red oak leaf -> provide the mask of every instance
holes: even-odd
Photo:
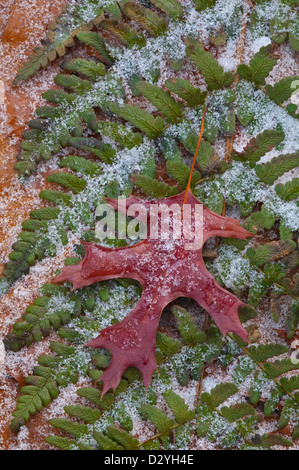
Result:
[[[191,240],[183,235],[180,239],[163,241],[160,234],[159,239],[153,239],[148,235],[144,240],[133,246],[117,248],[106,248],[91,242],[83,242],[86,252],[82,261],[75,265],[63,268],[61,274],[54,278],[53,283],[71,282],[74,289],[90,285],[99,281],[117,278],[130,278],[139,281],[143,289],[142,295],[136,306],[122,322],[104,329],[98,337],[86,344],[94,348],[105,348],[111,351],[112,361],[100,379],[104,382],[103,393],[116,388],[124,372],[129,367],[134,366],[141,370],[145,387],[150,385],[153,372],[156,368],[155,350],[156,336],[160,318],[165,306],[179,297],[187,297],[195,300],[206,309],[224,335],[228,332],[234,332],[247,342],[247,334],[238,317],[238,308],[244,303],[231,293],[220,287],[206,268],[202,256],[202,246],[207,239],[214,236],[229,237],[243,239],[254,236],[241,227],[236,219],[221,216],[211,211],[196,199],[190,191],[158,201],[168,207],[177,203],[181,209],[189,204],[194,212],[197,205],[202,211],[203,236],[197,249],[186,249],[186,242]],[[141,204],[145,207],[148,218],[153,204],[157,205],[157,201],[146,202],[134,196],[130,196],[121,207],[123,212],[133,204]],[[105,200],[117,210],[118,201],[111,199]]]

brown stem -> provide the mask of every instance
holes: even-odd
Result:
[[[203,133],[204,127],[205,115],[208,108],[208,104],[207,106],[205,106],[202,116],[202,119],[201,124],[200,133],[197,145],[192,164],[190,172],[187,186],[185,192],[184,200],[183,201],[183,205],[186,202],[190,188],[192,177],[199,149]]]

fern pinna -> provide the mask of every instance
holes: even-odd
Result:
[[[128,280],[105,281],[70,292],[69,287],[46,284],[38,297],[5,339],[6,348],[15,351],[49,336],[54,328],[63,340],[50,343],[51,355],[42,355],[21,391],[11,426],[16,433],[36,413],[56,399],[63,388],[83,377],[94,385],[77,389],[82,404],[67,405],[64,410],[68,416],[51,419],[49,424],[71,435],[59,434],[45,438],[49,444],[61,449],[151,449],[194,448],[204,445],[240,449],[291,446],[298,437],[298,365],[291,360],[289,342],[295,335],[299,316],[297,231],[298,227],[298,178],[292,176],[299,160],[297,106],[289,100],[298,86],[299,76],[285,77],[275,82],[267,80],[280,58],[278,44],[288,40],[294,54],[299,49],[295,1],[258,2],[250,8],[246,2],[234,1],[226,8],[223,0],[184,2],[165,0],[146,2],[78,0],[71,2],[52,29],[45,44],[37,49],[20,71],[15,83],[19,83],[77,44],[86,45],[93,53],[85,58],[70,54],[61,64],[62,73],[55,77],[56,87],[42,95],[49,104],[38,109],[23,137],[16,167],[22,182],[39,171],[39,165],[57,155],[60,169],[46,178],[54,187],[40,192],[41,199],[50,203],[32,212],[13,246],[1,280],[3,294],[35,264],[65,246],[73,235],[88,242],[95,242],[96,206],[106,197],[129,196],[136,186],[143,194],[155,199],[169,197],[185,190],[188,184],[192,156],[195,152],[204,108],[208,104],[196,168],[192,175],[191,190],[210,210],[223,215],[228,212],[242,218],[244,228],[256,236],[250,240],[216,239],[203,253],[206,265],[218,282],[251,306],[238,310],[243,323],[261,314],[264,304],[271,306],[272,321],[284,325],[284,339],[279,343],[263,341],[256,326],[247,326],[250,342],[260,340],[261,344],[249,346],[234,334],[224,340],[218,329],[207,321],[201,331],[186,309],[184,299],[171,307],[176,326],[171,336],[158,332],[156,346],[157,370],[146,395],[138,369],[127,369],[114,393],[102,394],[101,377],[111,360],[108,350],[90,350],[82,347],[103,329],[122,320],[133,307],[140,294],[140,285]],[[239,44],[245,40],[246,29],[257,42],[266,27],[271,39],[243,64],[241,54],[236,54],[235,68],[229,67],[224,59],[215,59],[225,44]],[[226,380],[209,388],[207,371],[225,370]],[[66,259],[66,266],[77,265],[85,255],[84,245],[78,243],[75,256]],[[135,426],[139,421],[148,424],[146,437],[140,439]],[[242,131],[248,144],[232,146]],[[266,419],[275,423],[268,433],[260,422]],[[130,240],[109,241],[115,246],[126,245]],[[196,390],[192,401],[188,394],[191,386]],[[288,430],[286,438],[279,430]]]

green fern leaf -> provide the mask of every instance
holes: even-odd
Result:
[[[59,166],[63,168],[68,167],[77,172],[81,173],[82,175],[93,176],[94,176],[101,173],[101,169],[99,165],[94,163],[89,160],[85,158],[72,155],[68,155],[68,156],[62,158],[59,163]]]
[[[172,19],[176,19],[182,16],[182,8],[180,4],[177,0],[151,0],[151,4],[152,3],[158,8],[165,13]]]
[[[52,207],[45,207],[47,208],[37,209],[35,210],[30,213],[30,216],[35,219],[42,220],[51,220],[57,218],[60,212],[60,209]]]
[[[249,346],[248,350],[251,356],[255,360],[259,362],[262,362],[272,357],[279,356],[277,355],[283,354],[288,351],[287,347],[280,344],[269,343],[264,345],[263,344],[256,346]]]
[[[278,387],[274,387],[274,388],[271,392],[270,396],[266,399],[264,407],[264,412],[266,417],[268,417],[272,415],[275,411],[275,410],[283,395],[283,393]]]
[[[263,448],[268,449],[276,445],[286,446],[288,447],[293,445],[291,441],[278,434],[274,434],[268,433],[270,434],[265,434],[261,436],[260,446]]]
[[[291,181],[286,182],[288,183],[282,184],[278,184],[275,186],[275,190],[278,195],[278,196],[287,201],[296,200],[299,196],[299,178],[295,178]]]
[[[47,406],[51,401],[53,399],[57,398],[59,392],[55,381],[51,378],[47,378],[36,376],[28,376],[25,380],[27,385],[21,389],[22,395],[17,400],[17,405],[16,409],[13,413],[14,418],[11,423],[11,430],[14,432],[18,432],[21,426],[23,426],[30,416],[41,410],[42,406]]]
[[[104,135],[109,137],[118,142],[121,146],[126,148],[131,149],[137,146],[141,145],[143,139],[140,133],[134,133],[131,129],[121,125],[115,122],[105,121],[100,121],[97,126],[97,130]]]
[[[292,93],[294,92],[296,88],[292,88],[292,84],[295,80],[299,80],[299,76],[296,76],[292,77],[288,77],[283,79],[278,82],[277,82],[272,86],[267,84],[265,87],[266,93],[268,94],[269,98],[273,100],[274,102],[278,104],[282,104],[291,97]]]
[[[219,157],[216,153],[214,147],[212,147],[210,143],[203,140],[200,145],[198,154],[197,159],[199,166],[203,173],[210,173],[216,171],[220,168],[221,164],[220,158]]]
[[[283,429],[287,426],[291,418],[295,415],[298,410],[298,404],[294,400],[290,398],[286,398],[280,415],[279,424],[279,428]]]
[[[62,191],[48,190],[44,190],[40,192],[39,197],[42,199],[47,200],[54,203],[58,205],[62,204],[66,204],[66,205],[70,204],[72,198],[70,194],[61,192]]]
[[[281,375],[297,368],[299,366],[297,366],[291,362],[290,358],[279,360],[278,360],[273,363],[268,363],[267,361],[264,365],[264,367],[267,372],[271,377],[276,378]]]
[[[136,28],[129,27],[126,23],[120,22],[116,24],[115,20],[110,20],[108,19],[101,22],[101,28],[109,32],[118,39],[124,43],[127,47],[132,47],[136,44],[140,47],[144,47],[146,43],[146,39],[144,35],[137,32]]]
[[[171,187],[164,182],[160,182],[156,180],[145,175],[138,174],[134,176],[134,181],[137,186],[141,189],[149,196],[153,198],[162,198],[174,195],[178,193],[178,189],[175,187]]]
[[[298,440],[299,434],[299,427],[298,420],[297,420],[295,425],[293,429],[293,431],[292,438],[294,442],[297,438]]]
[[[66,48],[72,47],[75,43],[73,38],[80,29],[90,29],[104,17],[104,13],[97,3],[90,1],[86,1],[87,5],[75,4],[71,4],[67,6],[62,14],[58,17],[56,21],[50,24],[50,30],[47,34],[46,39],[42,41],[42,46],[39,46],[34,49],[34,54],[30,55],[29,58],[19,72],[14,82],[15,86],[21,80],[27,80],[38,70],[47,66],[48,62],[54,61],[57,56],[62,57],[66,52]],[[87,24],[86,15],[86,6],[88,10],[89,19]],[[104,9],[108,11],[112,7],[108,6]]]
[[[115,450],[123,450],[123,447],[118,445],[115,441],[106,436],[102,433],[98,431],[94,430],[93,432],[93,436],[99,446],[101,450],[110,450],[108,451]]]
[[[290,392],[292,392],[295,390],[299,389],[299,375],[297,374],[298,375],[294,375],[289,378],[287,377],[282,377],[280,380],[281,385],[285,388],[284,389]],[[298,396],[296,397],[297,399],[297,403],[299,403]]]
[[[222,383],[213,388],[210,393],[203,393],[201,399],[202,397],[202,401],[213,408],[216,408],[230,397],[238,392],[238,388],[234,384],[230,383]]]
[[[159,433],[164,434],[168,434],[174,425],[175,424],[173,420],[168,418],[166,414],[154,405],[143,405],[140,410],[142,414],[143,415],[153,423],[153,424],[157,429]]]
[[[231,85],[234,79],[234,75],[230,72],[224,72],[222,67],[218,63],[211,53],[207,52],[201,47],[197,46],[198,47],[192,48],[188,47],[186,51],[190,58],[194,63],[198,69],[203,75],[207,84],[207,87],[209,91],[221,89],[222,88]]]
[[[138,444],[139,444],[138,440],[132,437],[128,432],[120,430],[120,429],[113,425],[114,426],[109,426],[107,429],[107,436],[114,441],[115,441],[127,450],[134,450],[138,449]]]
[[[77,77],[74,75],[69,75],[59,74],[54,79],[55,83],[66,88],[70,88],[71,90],[76,92],[79,94],[84,94],[88,89],[89,91],[92,87],[90,81],[81,79],[82,78]]]
[[[105,163],[110,164],[114,159],[116,155],[116,151],[112,147],[110,144],[104,144],[97,139],[80,137],[69,138],[69,144],[76,148],[84,150],[93,154],[98,158],[104,161]]]
[[[44,99],[51,103],[64,106],[71,105],[76,99],[76,95],[72,93],[68,93],[64,91],[55,89],[51,90],[49,90],[42,94]]]
[[[255,166],[255,172],[262,182],[269,185],[273,184],[275,180],[286,172],[290,170],[299,166],[299,152],[297,152],[292,154],[280,155],[278,157],[274,157],[271,161],[264,164],[259,164]]]
[[[199,331],[198,326],[193,318],[186,310],[179,306],[174,306],[170,309],[173,313],[181,336],[185,344],[190,345],[194,345],[199,343],[203,343],[206,339],[206,333]]]
[[[252,381],[249,393],[249,398],[251,402],[251,403],[256,405],[260,399],[262,393],[268,382],[266,377],[264,373],[260,371],[256,371],[254,375],[254,380]]]
[[[276,220],[276,216],[268,210],[263,205],[261,211],[252,213],[247,219],[247,229],[251,231],[258,229],[259,225],[269,230],[272,228]]]
[[[277,62],[277,57],[270,53],[271,48],[267,47],[262,47],[254,56],[250,61],[249,66],[242,64],[238,67],[237,71],[241,78],[245,79],[254,83],[257,85],[265,85],[265,79],[269,74]]]
[[[157,333],[156,342],[156,348],[162,352],[164,356],[169,357],[170,357],[177,353],[181,348],[181,344],[179,340],[175,340],[163,333],[159,332]]]
[[[287,338],[290,339],[295,335],[297,327],[298,327],[299,319],[299,302],[296,301],[292,303],[292,306],[290,311],[287,316],[285,324],[285,328],[287,333]]]
[[[173,123],[182,117],[184,106],[181,102],[177,102],[171,97],[170,93],[163,90],[157,86],[147,83],[143,81],[139,81],[137,85],[138,91],[143,95],[164,115],[167,122]]]
[[[198,437],[205,437],[209,430],[214,419],[215,419],[215,415],[214,412],[205,405],[201,404],[197,406],[196,411],[197,416],[196,425],[196,432]]]
[[[205,10],[209,8],[211,8],[216,4],[216,0],[194,0],[193,2],[195,6],[196,10],[200,12]]]
[[[34,53],[35,54],[31,54],[26,62],[20,70],[13,83],[15,86],[22,80],[26,81],[33,75],[41,68],[45,68],[47,65],[49,60],[48,56],[50,51],[42,47],[37,47]],[[54,52],[52,57],[56,58],[56,53]],[[52,59],[51,55],[50,56]]]
[[[233,158],[238,161],[248,161],[251,167],[252,167],[257,163],[259,159],[272,149],[272,148],[280,143],[284,140],[285,136],[283,131],[270,130],[266,130],[255,138],[251,140],[246,149],[242,153],[238,154],[232,153]]]
[[[102,396],[101,391],[92,387],[84,387],[78,390],[77,389],[77,394],[82,397],[85,398],[93,403],[94,403],[104,410],[109,408],[113,402],[114,398],[112,394],[106,394],[102,400]]]
[[[92,424],[96,423],[101,416],[101,411],[96,408],[90,408],[86,406],[74,405],[69,405],[64,408],[66,413],[70,416],[80,419],[86,423],[88,424]]]
[[[65,437],[58,436],[53,435],[51,436],[46,436],[45,440],[48,444],[61,450],[71,450],[76,447],[76,441],[74,440],[69,439]]]
[[[98,62],[98,63],[93,60],[89,60],[79,58],[75,59],[70,59],[65,61],[60,65],[61,69],[77,73],[85,76],[91,80],[96,81],[100,77],[104,76],[106,72],[106,68],[102,63]]]
[[[75,422],[65,418],[54,418],[49,421],[50,424],[54,427],[62,430],[69,433],[70,434],[77,438],[81,438],[84,434],[87,434],[88,430],[88,429],[87,425]]]
[[[108,52],[104,41],[101,35],[95,32],[87,31],[83,31],[78,33],[77,34],[77,38],[82,42],[95,48],[100,55],[104,62],[111,66],[112,63],[112,59]]]
[[[255,250],[254,246],[247,249],[246,253],[251,263],[257,265],[255,266],[260,266],[270,261],[271,256],[269,243],[262,246],[258,246]]]
[[[204,104],[206,96],[207,96],[207,92],[203,92],[198,88],[194,87],[188,80],[178,79],[169,79],[165,82],[165,86],[170,90],[178,95],[178,96],[186,101],[188,107],[194,107],[199,106]]]
[[[295,32],[290,31],[289,34],[289,41],[291,46],[295,52],[298,52],[299,50],[299,45],[298,32],[299,27],[298,22],[297,20],[296,27],[297,31]]]
[[[70,173],[64,172],[60,173],[55,173],[48,176],[47,181],[59,184],[71,190],[76,194],[81,192],[85,188],[87,184],[85,180],[74,175]]]
[[[232,405],[229,407],[223,407],[221,408],[221,412],[225,417],[226,419],[232,423],[246,416],[255,414],[255,411],[253,407],[247,403],[237,403],[236,405]]]
[[[151,140],[159,136],[162,132],[164,127],[164,123],[162,118],[160,117],[155,118],[150,114],[143,110],[137,106],[131,106],[127,104],[122,107],[119,106],[114,103],[109,103],[109,109],[115,114],[116,114],[132,123],[136,127],[146,134]]]
[[[169,175],[179,183],[182,187],[184,190],[187,186],[190,174],[190,169],[187,165],[180,161],[171,160],[167,162],[167,171]],[[191,189],[192,189],[197,185],[201,178],[201,174],[199,172],[195,171],[192,175],[191,184]]]
[[[195,416],[195,412],[192,410],[190,410],[185,402],[180,396],[176,394],[172,391],[169,391],[164,393],[164,397],[167,403],[167,404],[173,413],[174,415],[175,420],[178,424],[182,424],[187,422],[193,420]]]
[[[147,31],[155,37],[160,35],[164,33],[167,29],[168,25],[167,19],[161,17],[149,9],[140,4],[134,3],[129,1],[124,4],[124,11],[127,16],[139,24]]]

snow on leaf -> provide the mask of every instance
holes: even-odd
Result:
[[[99,281],[122,277],[138,280],[143,288],[143,293],[137,305],[124,320],[117,324],[104,329],[98,337],[86,344],[94,348],[105,348],[111,351],[112,361],[100,379],[104,382],[103,394],[117,387],[125,370],[133,365],[142,372],[144,385],[149,387],[153,372],[156,368],[155,347],[157,330],[163,309],[168,303],[182,296],[192,298],[206,309],[224,335],[229,331],[234,332],[246,341],[247,334],[238,317],[238,309],[243,303],[235,296],[218,285],[206,268],[202,256],[202,246],[207,239],[214,236],[231,237],[244,239],[253,235],[241,227],[236,219],[221,216],[211,211],[196,199],[190,190],[185,201],[194,211],[197,204],[203,208],[203,236],[197,249],[186,250],[185,243],[189,237],[165,241],[160,239],[153,239],[149,236],[134,246],[111,249],[92,243],[84,243],[86,254],[82,261],[75,265],[65,267],[59,275],[53,279],[53,283],[71,282],[74,289],[93,284]],[[156,201],[146,202],[132,195],[121,208],[129,207],[135,203],[143,204],[149,217],[151,207]],[[169,207],[176,203],[182,210],[185,192],[159,201]],[[118,200],[106,199],[117,210]]]

